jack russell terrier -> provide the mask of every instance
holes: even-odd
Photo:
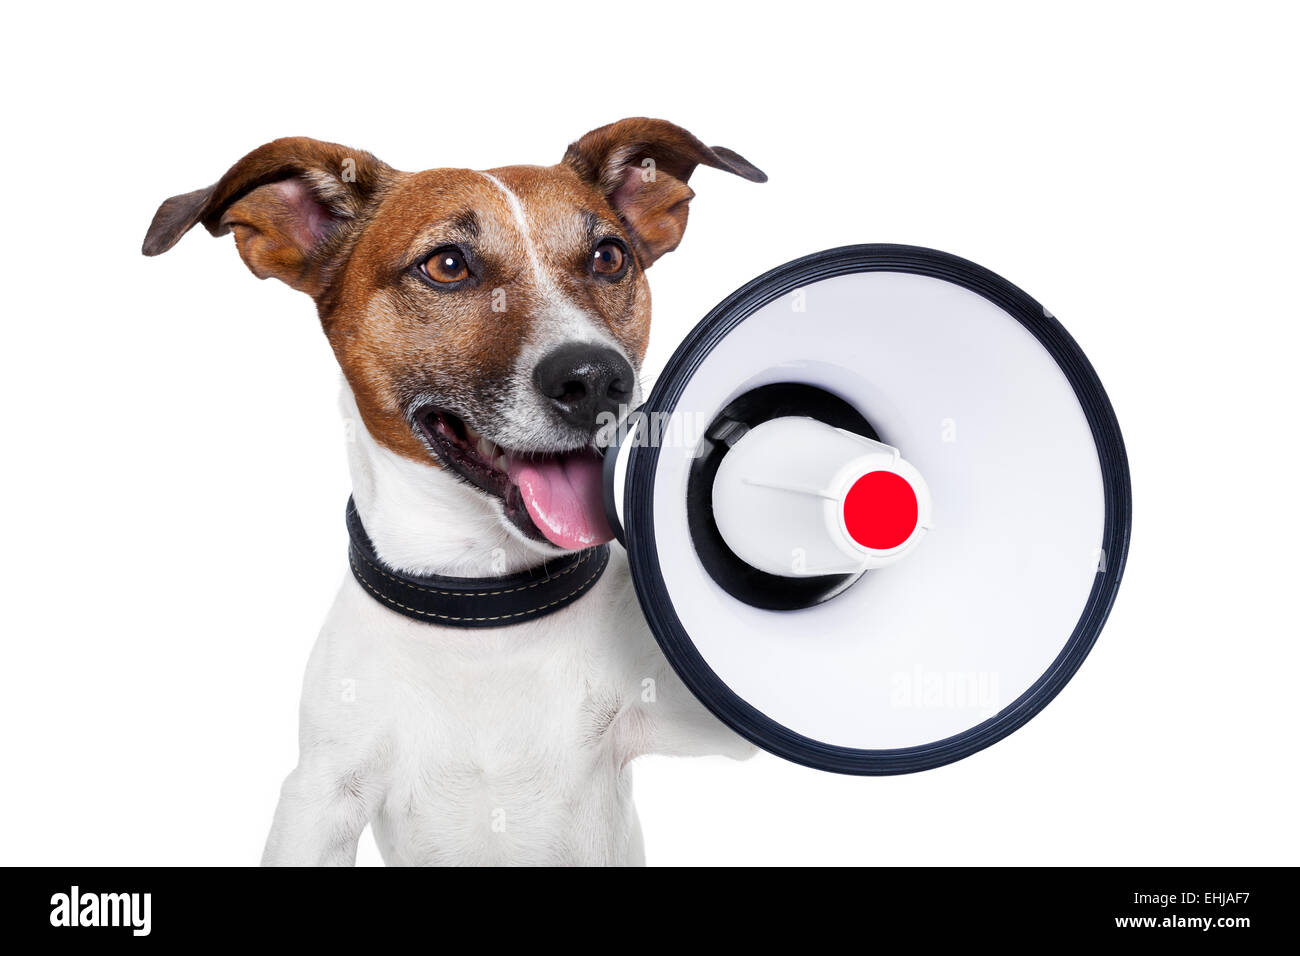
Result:
[[[354,498],[348,509],[351,566],[308,663],[300,709],[300,761],[284,783],[262,862],[275,865],[350,865],[368,824],[388,864],[642,864],[643,843],[631,793],[630,762],[642,754],[749,756],[754,750],[701,706],[665,662],[643,619],[622,552],[610,553],[595,441],[600,423],[636,404],[651,315],[646,269],[679,244],[687,221],[691,173],[702,164],[762,183],[767,177],[743,158],[665,121],[635,117],[596,129],[573,143],[557,165],[401,172],[360,151],[306,138],[277,139],[242,158],[213,186],[165,200],[147,232],[143,253],[161,255],[198,222],[216,237],[233,231],[241,259],[258,278],[274,277],[311,296],[344,376],[343,415],[358,424],[348,450]]]

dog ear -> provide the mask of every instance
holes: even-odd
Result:
[[[689,201],[695,196],[687,183],[696,166],[701,164],[724,170],[754,182],[766,182],[767,176],[734,151],[723,147],[708,147],[686,130],[664,120],[631,117],[591,131],[569,146],[562,161],[602,192],[630,231],[642,269],[679,244],[687,222]]]
[[[329,268],[350,232],[348,225],[357,221],[387,181],[393,171],[368,153],[304,137],[281,138],[258,148],[237,162],[215,185],[168,199],[159,208],[147,232],[142,251],[147,256],[159,255],[172,247],[194,225],[200,223],[215,237],[233,231],[241,258],[258,278],[274,277],[315,297],[327,287]]]

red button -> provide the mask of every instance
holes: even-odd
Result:
[[[885,471],[873,471],[856,480],[845,497],[843,504],[844,519],[849,534],[858,545],[877,550],[888,550],[899,546],[909,538],[916,528],[918,517],[918,506],[916,494],[909,483],[899,475]]]

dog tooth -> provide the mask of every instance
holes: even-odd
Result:
[[[497,470],[504,472],[508,471],[507,457],[503,454],[495,459],[494,465]]]
[[[496,450],[494,443],[485,438],[480,437],[477,444],[477,451],[485,458],[490,460],[495,456]]]

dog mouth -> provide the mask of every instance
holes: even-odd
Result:
[[[611,540],[613,536],[604,512],[602,458],[594,447],[552,452],[516,452],[502,447],[473,429],[461,416],[442,408],[427,407],[415,415],[419,431],[442,464],[469,483],[500,500],[505,516],[524,536],[568,550],[578,550]]]

